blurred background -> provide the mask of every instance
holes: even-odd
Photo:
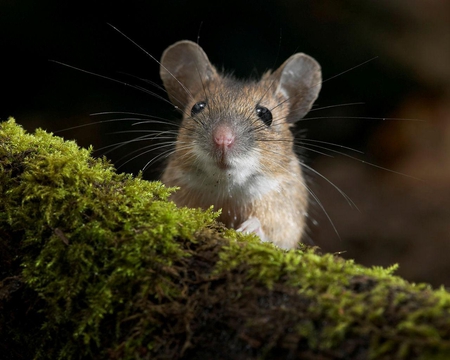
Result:
[[[265,70],[277,67],[293,53],[301,51],[313,56],[322,66],[324,84],[314,109],[297,127],[306,131],[306,138],[324,141],[313,151],[302,151],[306,163],[328,180],[310,172],[311,186],[321,203],[312,206],[308,236],[325,252],[341,252],[342,256],[368,266],[400,264],[398,274],[414,282],[428,282],[435,286],[450,286],[450,1],[436,0],[372,1],[346,0],[210,1],[167,0],[159,1],[129,0],[125,2],[64,2],[53,0],[0,0],[0,78],[2,89],[0,104],[0,121],[12,116],[30,132],[40,127],[86,147],[92,144],[97,149],[142,135],[138,133],[114,133],[136,129],[128,121],[98,122],[124,117],[120,115],[90,116],[100,112],[135,112],[176,120],[177,114],[170,105],[158,98],[124,85],[62,66],[48,60],[58,61],[131,84],[142,86],[165,97],[165,93],[140,79],[145,79],[160,85],[158,64],[107,24],[112,24],[158,59],[167,46],[180,39],[197,40],[217,67],[234,73],[239,78],[261,75]],[[132,152],[147,144],[134,143],[106,154],[123,171],[137,173],[154,155],[148,154],[129,162]],[[157,177],[162,165],[157,164],[144,174],[149,179]],[[356,206],[351,206],[330,182],[347,194]],[[97,124],[66,131],[60,130],[91,123]],[[101,155],[111,148],[95,153]]]

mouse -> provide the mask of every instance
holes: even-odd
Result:
[[[296,122],[306,115],[319,95],[322,81],[321,68],[315,59],[303,53],[297,53],[289,57],[278,69],[264,73],[260,79],[241,80],[219,71],[212,65],[203,49],[197,43],[183,39],[171,45],[163,52],[160,63],[160,76],[170,101],[182,114],[174,148],[168,158],[160,180],[167,186],[180,188],[171,195],[170,200],[180,206],[207,209],[213,206],[215,210],[221,210],[218,220],[228,227],[242,232],[255,234],[264,242],[270,242],[283,249],[295,249],[305,236],[310,193],[302,165],[302,161],[295,152],[295,137],[292,130]]]

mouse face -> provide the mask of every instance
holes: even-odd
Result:
[[[261,97],[261,90],[265,85],[270,86],[270,81],[240,83],[235,80],[227,78],[220,78],[205,84],[202,92],[193,96],[187,103],[183,121],[179,131],[176,149],[183,159],[179,166],[193,178],[191,186],[206,186],[209,178],[212,182],[212,191],[225,191],[232,193],[241,190],[243,197],[254,184],[256,180],[265,178],[267,182],[272,178],[267,170],[277,171],[274,159],[279,166],[293,157],[293,137],[289,128],[290,124],[285,121],[287,114],[287,106],[271,94]],[[225,189],[220,189],[217,182]],[[266,190],[262,187],[259,192]]]
[[[197,44],[183,40],[166,49],[161,61],[161,76],[172,103],[182,111],[183,119],[178,134],[175,150],[170,158],[162,180],[168,185],[181,187],[180,191],[174,194],[173,199],[177,204],[207,208],[212,205],[223,210],[221,220],[233,228],[246,221],[260,201],[270,206],[269,197],[283,194],[289,186],[291,194],[287,194],[288,199],[298,197],[292,210],[301,218],[307,203],[306,189],[299,163],[294,151],[294,138],[290,129],[294,122],[306,114],[317,96],[321,83],[319,66],[313,59],[303,54],[295,54],[273,73],[268,72],[258,81],[240,81],[220,74],[210,63],[202,49]]]

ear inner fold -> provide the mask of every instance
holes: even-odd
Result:
[[[172,103],[179,108],[184,109],[187,103],[197,94],[203,90],[203,84],[214,79],[217,75],[217,71],[211,64],[207,56],[200,46],[193,42],[185,40],[176,43],[165,50],[161,59],[160,75],[166,90]]]
[[[297,53],[285,61],[271,76],[278,84],[276,93],[286,99],[290,107],[289,111],[290,115],[288,121],[293,122],[304,117],[318,96],[321,86],[322,78],[320,65],[311,57],[302,53]]]

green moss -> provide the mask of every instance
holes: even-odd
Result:
[[[11,119],[0,125],[0,260],[1,267],[0,304],[0,351],[8,359],[70,359],[93,358],[129,359],[142,358],[231,358],[236,359],[297,357],[301,358],[404,359],[450,359],[450,294],[443,289],[435,290],[426,285],[415,285],[393,275],[395,268],[366,268],[330,254],[321,255],[315,249],[304,246],[294,251],[283,251],[252,236],[225,229],[215,222],[216,212],[179,208],[167,200],[172,190],[159,183],[117,174],[106,159],[93,159],[90,151],[40,130],[30,136]]]
[[[450,306],[450,295],[444,290],[433,292],[431,288],[424,284],[411,284],[401,278],[391,275],[398,266],[393,266],[387,269],[376,267],[369,269],[330,254],[320,255],[310,248],[304,247],[301,251],[276,252],[270,244],[252,242],[246,244],[232,243],[224,248],[215,271],[232,271],[247,263],[251,267],[245,274],[246,278],[262,282],[269,288],[281,283],[298,289],[298,293],[310,301],[311,306],[307,307],[306,317],[320,319],[321,324],[319,333],[309,322],[306,329],[300,329],[308,338],[308,347],[319,352],[326,352],[330,349],[339,348],[346,339],[356,336],[361,339],[370,336],[369,358],[393,358],[410,359],[415,355],[425,359],[430,359],[436,355],[435,351],[439,346],[446,350],[442,353],[450,357],[450,332],[448,326]],[[437,347],[432,350],[424,349],[416,353],[416,347],[425,343]]]

